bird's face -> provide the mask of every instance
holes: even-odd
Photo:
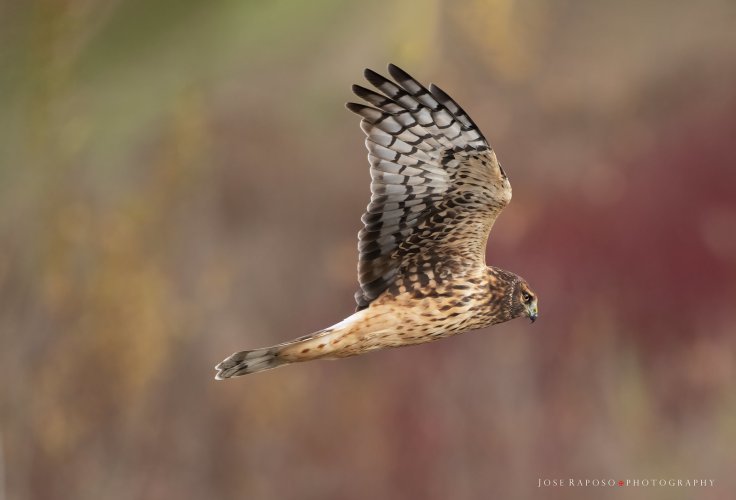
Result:
[[[516,317],[526,316],[533,322],[538,318],[538,299],[536,295],[525,281],[521,280],[515,288],[513,300],[513,308]]]

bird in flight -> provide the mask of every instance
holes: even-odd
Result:
[[[525,280],[514,273],[485,264],[485,251],[489,233],[498,215],[511,200],[512,192],[508,178],[491,147],[471,118],[449,95],[433,84],[427,88],[397,66],[389,64],[388,71],[393,81],[369,69],[364,76],[377,91],[354,84],[353,92],[368,104],[348,103],[346,108],[362,117],[360,125],[365,134],[371,178],[371,200],[362,218],[364,226],[359,233],[358,290],[355,294],[357,311],[344,320],[326,329],[270,347],[236,352],[217,365],[216,379],[227,379],[303,361],[344,358],[383,348],[405,346],[428,342],[522,317],[535,321],[538,314],[538,299]]]

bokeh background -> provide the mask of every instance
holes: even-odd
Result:
[[[736,495],[736,158],[736,4],[731,0],[619,2],[501,0],[351,1],[41,0],[0,5],[0,499],[387,499],[566,498],[731,499]],[[212,365],[235,350],[272,344],[328,326],[352,313],[359,218],[369,198],[369,174],[357,118],[342,107],[366,66],[383,71],[387,62],[398,63],[424,82],[437,82],[468,110],[496,149],[514,185],[514,201],[495,226],[487,260],[525,276],[541,297],[539,322],[516,321],[447,341],[341,361],[312,363],[227,382],[214,382]],[[710,478],[714,488],[537,489],[539,478]]]

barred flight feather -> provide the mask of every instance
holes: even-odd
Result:
[[[364,76],[380,93],[358,85],[353,85],[353,92],[369,104],[348,103],[346,107],[363,118],[360,125],[366,136],[371,178],[371,201],[362,219],[364,227],[359,234],[359,257],[358,270],[360,289],[355,296],[360,311],[389,287],[400,285],[403,279],[400,270],[409,267],[422,250],[441,251],[455,257],[457,261],[484,260],[485,241],[495,218],[511,197],[511,189],[490,146],[474,122],[456,102],[437,86],[430,85],[429,90],[397,66],[389,65],[388,69],[393,81],[367,68]],[[471,217],[482,230],[456,235],[450,242],[449,233],[458,231],[455,223]],[[427,227],[424,221],[431,221],[434,227]]]

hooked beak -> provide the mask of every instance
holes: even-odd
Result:
[[[532,324],[535,322],[538,316],[538,306],[536,300],[528,307],[528,316]]]

